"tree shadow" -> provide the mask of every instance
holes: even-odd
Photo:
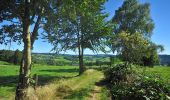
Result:
[[[108,84],[107,80],[103,79],[98,82],[95,82],[95,85],[98,86],[104,86],[108,85]]]
[[[53,69],[41,70],[39,71],[51,72],[64,73],[69,73],[78,72],[78,69],[76,68],[74,69]]]
[[[38,85],[45,85],[53,81],[54,80],[66,79],[75,77],[78,75],[74,76],[54,76],[43,74],[39,75],[38,76]],[[18,75],[12,75],[8,76],[0,76],[0,87],[16,87],[18,80]],[[65,73],[69,73],[78,72],[78,70],[74,69],[60,69],[58,70],[41,70],[44,71],[52,72]]]
[[[74,99],[78,100],[76,99],[81,100],[85,97],[91,97],[90,93],[89,95],[90,91],[93,91],[91,89],[87,88],[81,88],[83,89],[73,91],[68,95],[63,98],[64,99]]]
[[[12,76],[0,76],[0,87],[15,87],[17,85],[18,79],[18,75],[14,75]],[[43,75],[38,75],[38,85],[45,85],[53,81],[54,80],[66,79],[75,77],[77,76],[67,76],[69,77],[63,76],[57,76]]]
[[[18,75],[15,75],[11,76],[0,76],[0,86],[5,87],[6,86],[11,87],[16,86],[16,84],[18,81]]]
[[[10,75],[8,76],[0,76],[0,87],[8,88],[10,89],[4,91],[9,91],[14,92],[16,88],[18,81],[19,76],[17,75]],[[55,81],[58,80],[63,79],[67,79],[75,77],[77,77],[77,75],[73,76],[61,76],[63,75],[56,76],[44,74],[40,74],[39,76],[38,74],[38,86],[43,86],[50,83],[51,82],[55,80]],[[58,70],[41,70],[43,71],[47,71],[51,73],[55,72],[58,73],[69,73],[78,72],[78,70],[76,69],[60,69]],[[35,83],[31,83],[32,87],[34,84]]]
[[[66,79],[72,78],[77,76],[57,76],[43,75],[38,75],[38,85],[42,85],[40,86],[45,85],[55,80]]]

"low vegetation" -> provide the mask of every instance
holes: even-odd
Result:
[[[122,100],[126,99],[127,100],[146,99],[155,99],[160,100],[160,99],[164,100],[166,99],[170,99],[170,91],[169,78],[165,76],[170,73],[167,73],[167,71],[170,70],[170,68],[168,67],[162,67],[146,68],[139,68],[139,66],[137,66],[137,69],[135,66],[131,67],[127,67],[123,64],[119,64],[115,66],[113,66],[111,67],[106,70],[105,71],[106,80],[109,84],[107,85],[109,86],[112,97],[112,99],[117,99]],[[161,70],[158,70],[159,69]]]

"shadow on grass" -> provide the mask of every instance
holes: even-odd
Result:
[[[47,84],[52,81],[55,80],[64,78],[65,79],[76,77],[77,76],[70,76],[72,77],[68,76],[67,77],[65,76],[56,76],[46,75],[40,74],[42,75],[38,75],[38,85],[43,85]],[[18,81],[18,75],[13,75],[11,76],[0,76],[0,86],[5,87],[6,86],[11,87],[15,87]],[[54,72],[63,73],[67,73],[78,72],[78,69],[60,69],[56,70],[41,70],[43,71]]]
[[[51,69],[45,70],[41,70],[39,71],[47,72],[51,72],[64,73],[69,73],[78,72],[78,69],[76,68],[74,69]]]
[[[16,86],[16,84],[18,81],[18,76],[16,75],[12,75],[14,76],[0,76],[0,86],[5,87],[6,86],[11,87]]]
[[[71,93],[67,96],[64,97],[64,99],[76,99],[81,100],[85,97],[91,97],[90,93],[89,95],[90,91],[93,91],[91,89],[87,88],[83,88],[79,90],[72,91],[72,93]]]
[[[78,76],[73,76],[67,77],[69,76],[65,77],[67,76],[54,76],[42,75],[38,75],[38,85],[45,85],[53,81],[54,80],[67,79],[75,77],[76,77]]]

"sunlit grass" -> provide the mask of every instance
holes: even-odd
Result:
[[[54,80],[58,80],[62,78],[68,78],[73,77],[78,75],[78,67],[74,66],[55,66],[39,65],[34,65],[32,68],[32,77],[35,74],[37,74],[39,78],[38,84],[40,85],[44,85],[49,83]],[[18,81],[19,67],[19,65],[8,65],[7,63],[3,62],[1,62],[0,65],[0,97],[9,97],[15,93],[15,88]]]
[[[145,67],[137,68],[136,70],[141,73],[143,74],[150,75],[154,76],[159,77],[165,81],[166,82],[170,82],[170,67],[168,66],[154,66],[153,68],[151,67]]]

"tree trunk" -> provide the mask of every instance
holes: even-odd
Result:
[[[84,51],[81,44],[79,47],[79,75],[81,75],[85,70],[83,59],[83,55],[85,55],[83,53]]]
[[[16,89],[16,95],[15,99],[18,100],[24,100],[24,97],[25,99],[28,95],[28,89],[30,81],[31,64],[31,41],[30,26],[30,13],[29,15],[30,11],[29,8],[30,0],[25,0],[25,10],[24,15],[23,30],[23,39],[24,47],[22,59],[20,67],[19,80],[18,85]]]
[[[79,75],[81,75],[85,70],[83,60],[83,54],[84,56],[83,52],[84,54],[83,41],[83,35],[82,30],[80,26],[81,26],[81,18],[77,21],[80,23],[77,24],[78,28],[77,32],[78,32],[77,36],[78,40],[78,45],[79,59]]]
[[[81,38],[79,36],[80,34],[78,32],[78,45],[79,59],[79,75],[80,75],[84,72],[83,59],[83,50],[82,45],[80,41],[81,41]]]

